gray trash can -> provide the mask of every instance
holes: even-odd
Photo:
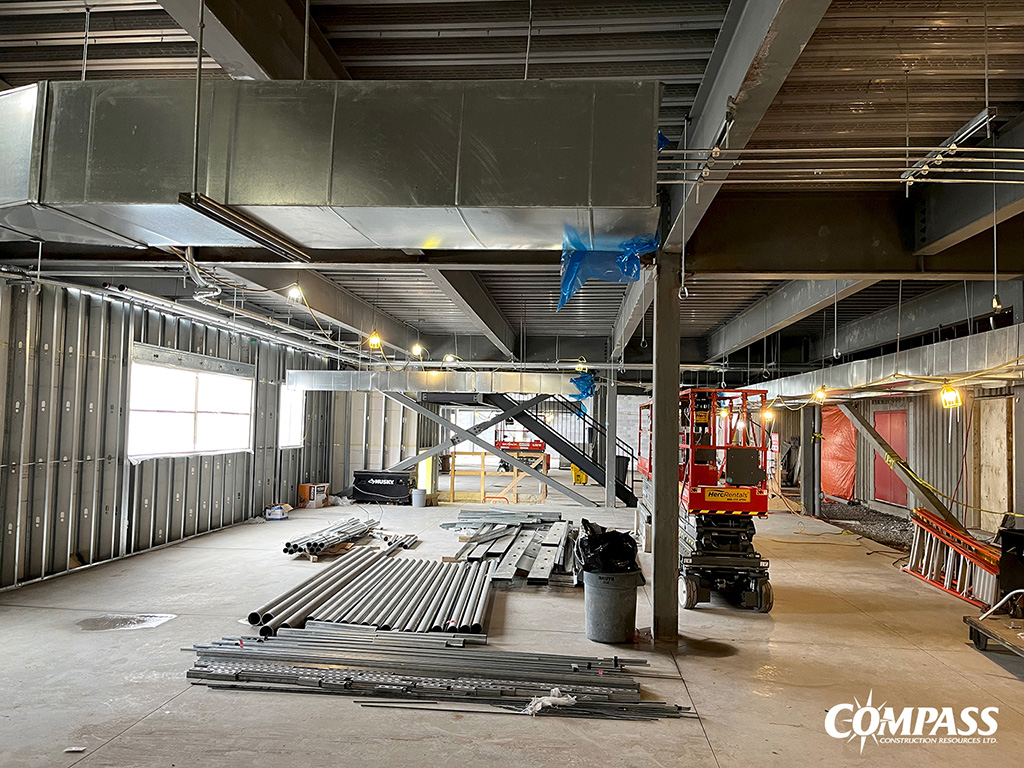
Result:
[[[602,573],[584,572],[586,634],[589,640],[605,643],[623,643],[632,641],[635,632],[637,589],[640,570],[618,573]]]

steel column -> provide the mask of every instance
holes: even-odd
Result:
[[[655,287],[653,400],[654,450],[653,476],[655,489],[655,506],[653,524],[653,631],[656,640],[675,640],[678,632],[678,572],[679,460],[680,304],[679,295],[681,276],[679,262],[662,254],[656,270]]]
[[[820,494],[821,414],[820,406],[808,405],[801,410],[801,454],[800,477],[801,501],[805,513],[816,517],[820,516]]]
[[[616,503],[617,435],[617,383],[612,379],[606,386],[605,409],[605,420],[606,432],[604,449],[606,453],[605,462],[605,506],[614,507]]]

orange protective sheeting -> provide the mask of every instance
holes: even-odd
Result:
[[[825,494],[849,500],[853,498],[856,472],[856,430],[847,417],[835,406],[826,406],[822,410],[821,487]]]

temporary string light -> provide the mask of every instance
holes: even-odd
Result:
[[[952,386],[946,381],[941,390],[940,395],[943,408],[948,409],[961,407],[963,403],[960,390]]]
[[[416,357],[422,357],[425,351],[426,351],[422,345],[417,342],[412,346],[411,351],[412,355]]]
[[[301,288],[297,284],[292,286],[288,290],[287,295],[289,299],[297,301],[303,298],[303,294]]]
[[[819,402],[823,402],[827,397],[827,393],[824,387],[820,387],[814,394],[814,398]]]
[[[584,356],[580,356],[575,366],[575,371],[581,373],[587,373],[589,369],[586,358]]]
[[[765,409],[762,414],[763,421],[769,422],[774,419],[774,413],[769,409]]]
[[[720,418],[728,418],[730,414],[729,413],[729,409],[725,407],[720,408],[718,413]]]
[[[382,340],[379,334],[375,330],[367,339],[367,345],[372,349],[381,349],[382,345]]]

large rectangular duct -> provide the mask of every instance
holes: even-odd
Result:
[[[573,377],[567,374],[507,371],[482,371],[478,372],[439,370],[354,371],[350,370],[332,371],[288,370],[287,375],[287,386],[305,390],[324,391],[351,391],[477,393],[481,394],[506,393],[579,395],[579,391],[569,380]]]
[[[576,229],[589,247],[614,247],[630,237],[656,231],[655,169],[659,83],[651,81],[350,82],[214,81],[204,86],[200,120],[199,193],[233,207],[305,248],[560,249],[566,227]],[[0,222],[7,236],[110,245],[251,246],[246,238],[177,203],[180,192],[192,192],[194,85],[182,79],[45,83],[0,93]]]
[[[810,398],[821,386],[828,390],[854,390],[849,394],[857,394],[856,389],[864,396],[877,396],[880,389],[893,388],[902,391],[937,388],[943,379],[955,380],[965,376],[973,376],[968,383],[974,385],[1018,381],[1024,364],[1024,325],[1013,325],[1007,327],[940,342],[874,358],[837,365],[818,370],[786,377],[756,385],[756,389],[767,390],[768,398]]]

